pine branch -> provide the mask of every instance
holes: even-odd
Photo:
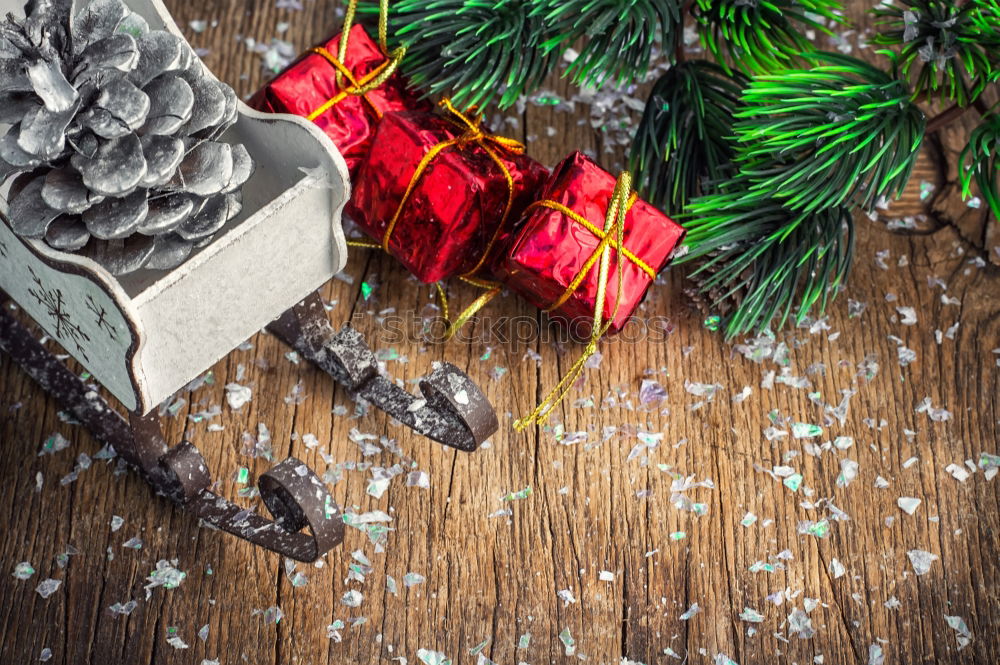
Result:
[[[913,81],[913,95],[949,99],[964,107],[978,98],[990,80],[996,80],[1000,70],[1000,6],[996,0],[971,0],[961,5],[949,0],[901,0],[901,6],[881,4],[872,11],[880,19],[875,23],[882,29],[874,38],[875,44],[899,46],[899,64],[902,77]]]
[[[817,64],[812,69],[786,71],[773,75],[756,77],[742,95],[743,109],[736,114],[741,120],[734,127],[738,143],[737,160],[741,174],[750,182],[746,196],[758,200],[776,198],[791,210],[810,213],[842,205],[859,205],[870,211],[881,197],[899,196],[907,183],[924,134],[925,117],[912,101],[907,85],[869,63],[838,54],[818,53],[805,56]]]
[[[969,143],[960,155],[960,162],[963,166],[960,170],[959,175],[962,185],[963,198],[968,198],[973,179],[990,207],[996,221],[1000,222],[1000,112],[984,118],[982,124],[971,133]]]
[[[408,49],[402,67],[415,85],[425,88],[429,94],[448,94],[457,106],[485,105],[494,100],[502,107],[509,107],[520,97],[537,89],[558,63],[558,51],[541,47],[552,35],[540,17],[532,15],[533,0],[401,0],[390,7],[390,32],[395,46],[403,43]],[[369,2],[358,7],[361,13],[377,14],[378,6]]]
[[[700,292],[708,294],[712,307],[730,310],[723,319],[726,338],[766,329],[772,325],[783,326],[792,314],[799,323],[815,309],[821,314],[846,278],[852,261],[854,241],[853,218],[846,207],[832,207],[808,214],[789,210],[775,200],[745,200],[738,181],[730,191],[706,195],[694,200],[689,207],[692,217],[685,225],[688,231],[685,243],[690,252],[675,260],[680,263],[696,261],[701,265],[690,275],[699,285]]]
[[[812,40],[805,35],[806,30],[812,29],[831,34],[824,22],[842,22],[840,4],[835,0],[773,0],[766,2],[739,0],[696,0],[693,10],[702,43],[728,71],[731,66],[748,73],[766,73],[791,66],[800,53],[813,50]]]
[[[671,215],[680,215],[690,199],[707,189],[706,183],[730,177],[735,170],[732,164],[733,146],[728,139],[732,134],[734,115],[739,105],[740,92],[748,81],[738,72],[729,76],[719,65],[703,60],[691,60],[676,65],[657,80],[651,91],[631,149],[630,168],[636,179],[637,186],[645,198]]]
[[[653,48],[657,41],[661,53],[672,54],[680,40],[683,31],[682,12],[677,0],[581,0],[577,3],[563,0],[535,0],[532,12],[544,22],[552,36],[542,46],[548,51],[564,52],[579,39],[586,39],[585,44],[566,72],[578,84],[600,85],[610,79],[622,84],[642,77],[648,69],[653,56]]]

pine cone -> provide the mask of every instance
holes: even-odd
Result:
[[[166,270],[181,264],[195,248],[204,245],[241,210],[241,188],[254,171],[247,148],[218,140],[237,119],[237,97],[230,87],[215,80],[183,40],[167,32],[153,30],[120,0],[93,0],[70,19],[72,0],[33,0],[26,5],[26,19],[19,21],[10,16],[0,26],[0,123],[13,125],[0,140],[0,185],[15,175],[8,198],[13,231],[23,237],[43,240],[54,249],[85,254],[118,276],[142,268]]]

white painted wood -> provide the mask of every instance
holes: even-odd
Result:
[[[0,219],[0,289],[9,295],[52,337],[79,361],[89,372],[130,410],[137,409],[138,399],[133,379],[139,372],[130,371],[129,357],[134,338],[126,310],[131,309],[128,298],[113,280],[104,280],[105,275],[94,273],[89,260],[74,257],[55,263],[46,263],[40,255],[16,236],[4,222]]]
[[[253,334],[344,268],[347,250],[341,223],[342,210],[351,193],[346,163],[331,141],[313,124],[297,116],[262,114],[240,103],[238,123],[226,134],[225,140],[246,145],[258,168],[244,189],[244,211],[219,232],[214,241],[172,272],[143,270],[117,279],[88,259],[50,249],[41,242],[20,240],[0,222],[0,239],[13,250],[0,256],[0,288],[7,292],[129,409],[149,412]],[[127,4],[153,27],[181,34],[159,0],[127,0]],[[58,289],[74,324],[78,324],[90,341],[77,345],[71,328],[52,316],[49,305],[31,291]],[[108,312],[125,334],[117,341],[105,339],[87,318],[91,300]],[[0,13],[23,11],[19,0],[0,0]],[[6,213],[6,203],[0,195],[0,212]],[[45,286],[34,283],[37,275]]]

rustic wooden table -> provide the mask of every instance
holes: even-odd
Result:
[[[336,280],[321,289],[336,323],[352,319],[384,354],[388,373],[406,382],[425,374],[433,361],[450,359],[483,385],[501,415],[501,431],[477,454],[460,454],[413,435],[377,413],[361,416],[325,375],[289,359],[276,339],[261,333],[212,369],[212,382],[182,396],[165,420],[171,440],[197,440],[227,496],[256,506],[246,491],[271,462],[246,455],[268,430],[275,461],[293,453],[328,475],[336,501],[358,514],[385,511],[388,533],[349,528],[345,543],[315,566],[296,565],[205,528],[154,496],[138,477],[98,460],[72,480],[78,454],[96,455],[99,445],[79,428],[62,421],[54,404],[5,357],[0,357],[0,520],[0,663],[148,663],[434,663],[437,650],[456,663],[477,663],[477,652],[502,665],[587,661],[595,663],[845,663],[1000,663],[999,481],[979,466],[982,453],[1000,453],[1000,277],[997,228],[954,196],[954,154],[966,129],[960,123],[930,141],[907,196],[875,221],[860,218],[855,271],[825,323],[781,333],[758,363],[705,328],[676,271],[658,281],[640,314],[661,332],[605,344],[602,362],[544,430],[514,434],[510,419],[527,411],[578,352],[535,337],[503,340],[479,325],[472,341],[427,347],[381,328],[387,320],[415,322],[434,296],[387,257],[356,250],[346,272],[354,281]],[[337,29],[340,20],[328,2],[255,0],[168,1],[211,68],[245,95],[260,85],[266,73],[247,38],[268,45],[275,35],[300,50]],[[589,121],[590,107],[578,101],[573,113],[545,104],[528,104],[507,133],[528,142],[531,154],[550,165],[572,148],[593,150],[610,167],[622,156]],[[430,482],[426,488],[397,476],[379,497],[372,474],[401,460],[356,434],[392,437]],[[142,589],[161,559],[187,573],[179,587]],[[496,304],[492,314],[541,324],[537,311],[509,295]],[[224,385],[235,380],[252,388],[252,401],[236,412],[226,404]],[[850,10],[863,26],[844,38],[853,53],[870,58],[862,6]],[[921,213],[923,234],[888,231],[886,221]],[[70,448],[47,456],[38,452],[54,432],[69,439]],[[919,577],[908,554],[917,549],[937,556]],[[821,425],[822,434],[798,439],[794,422]],[[46,599],[35,588],[49,577],[62,584]],[[38,572],[25,581],[11,575],[24,560]],[[640,399],[642,381],[658,381],[667,395],[656,402],[652,383]],[[921,499],[913,515],[896,505],[901,496]],[[551,89],[567,97],[573,90],[556,80]],[[454,288],[453,298],[471,300],[473,292]]]

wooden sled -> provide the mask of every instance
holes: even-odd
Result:
[[[343,540],[343,516],[318,476],[297,458],[288,458],[260,477],[259,490],[272,519],[246,510],[211,492],[212,481],[203,457],[192,441],[169,446],[157,418],[157,407],[264,326],[347,389],[419,433],[462,451],[472,451],[498,428],[495,412],[478,387],[454,365],[442,364],[420,384],[421,398],[408,393],[378,374],[376,358],[359,333],[348,326],[334,331],[316,290],[345,266],[347,250],[340,217],[351,190],[345,163],[331,141],[310,122],[294,116],[262,114],[241,104],[239,120],[224,139],[247,146],[259,167],[244,191],[244,211],[179,267],[170,271],[142,270],[117,278],[88,258],[51,249],[42,242],[18,238],[11,229],[3,189],[0,193],[0,347],[100,441],[112,445],[121,457],[143,475],[156,491],[215,527],[296,560],[313,561]],[[129,412],[124,418],[48,351],[10,311],[12,300],[66,350]],[[159,0],[129,0],[127,4],[155,28],[180,33]],[[19,1],[0,0],[0,11],[20,14]]]

